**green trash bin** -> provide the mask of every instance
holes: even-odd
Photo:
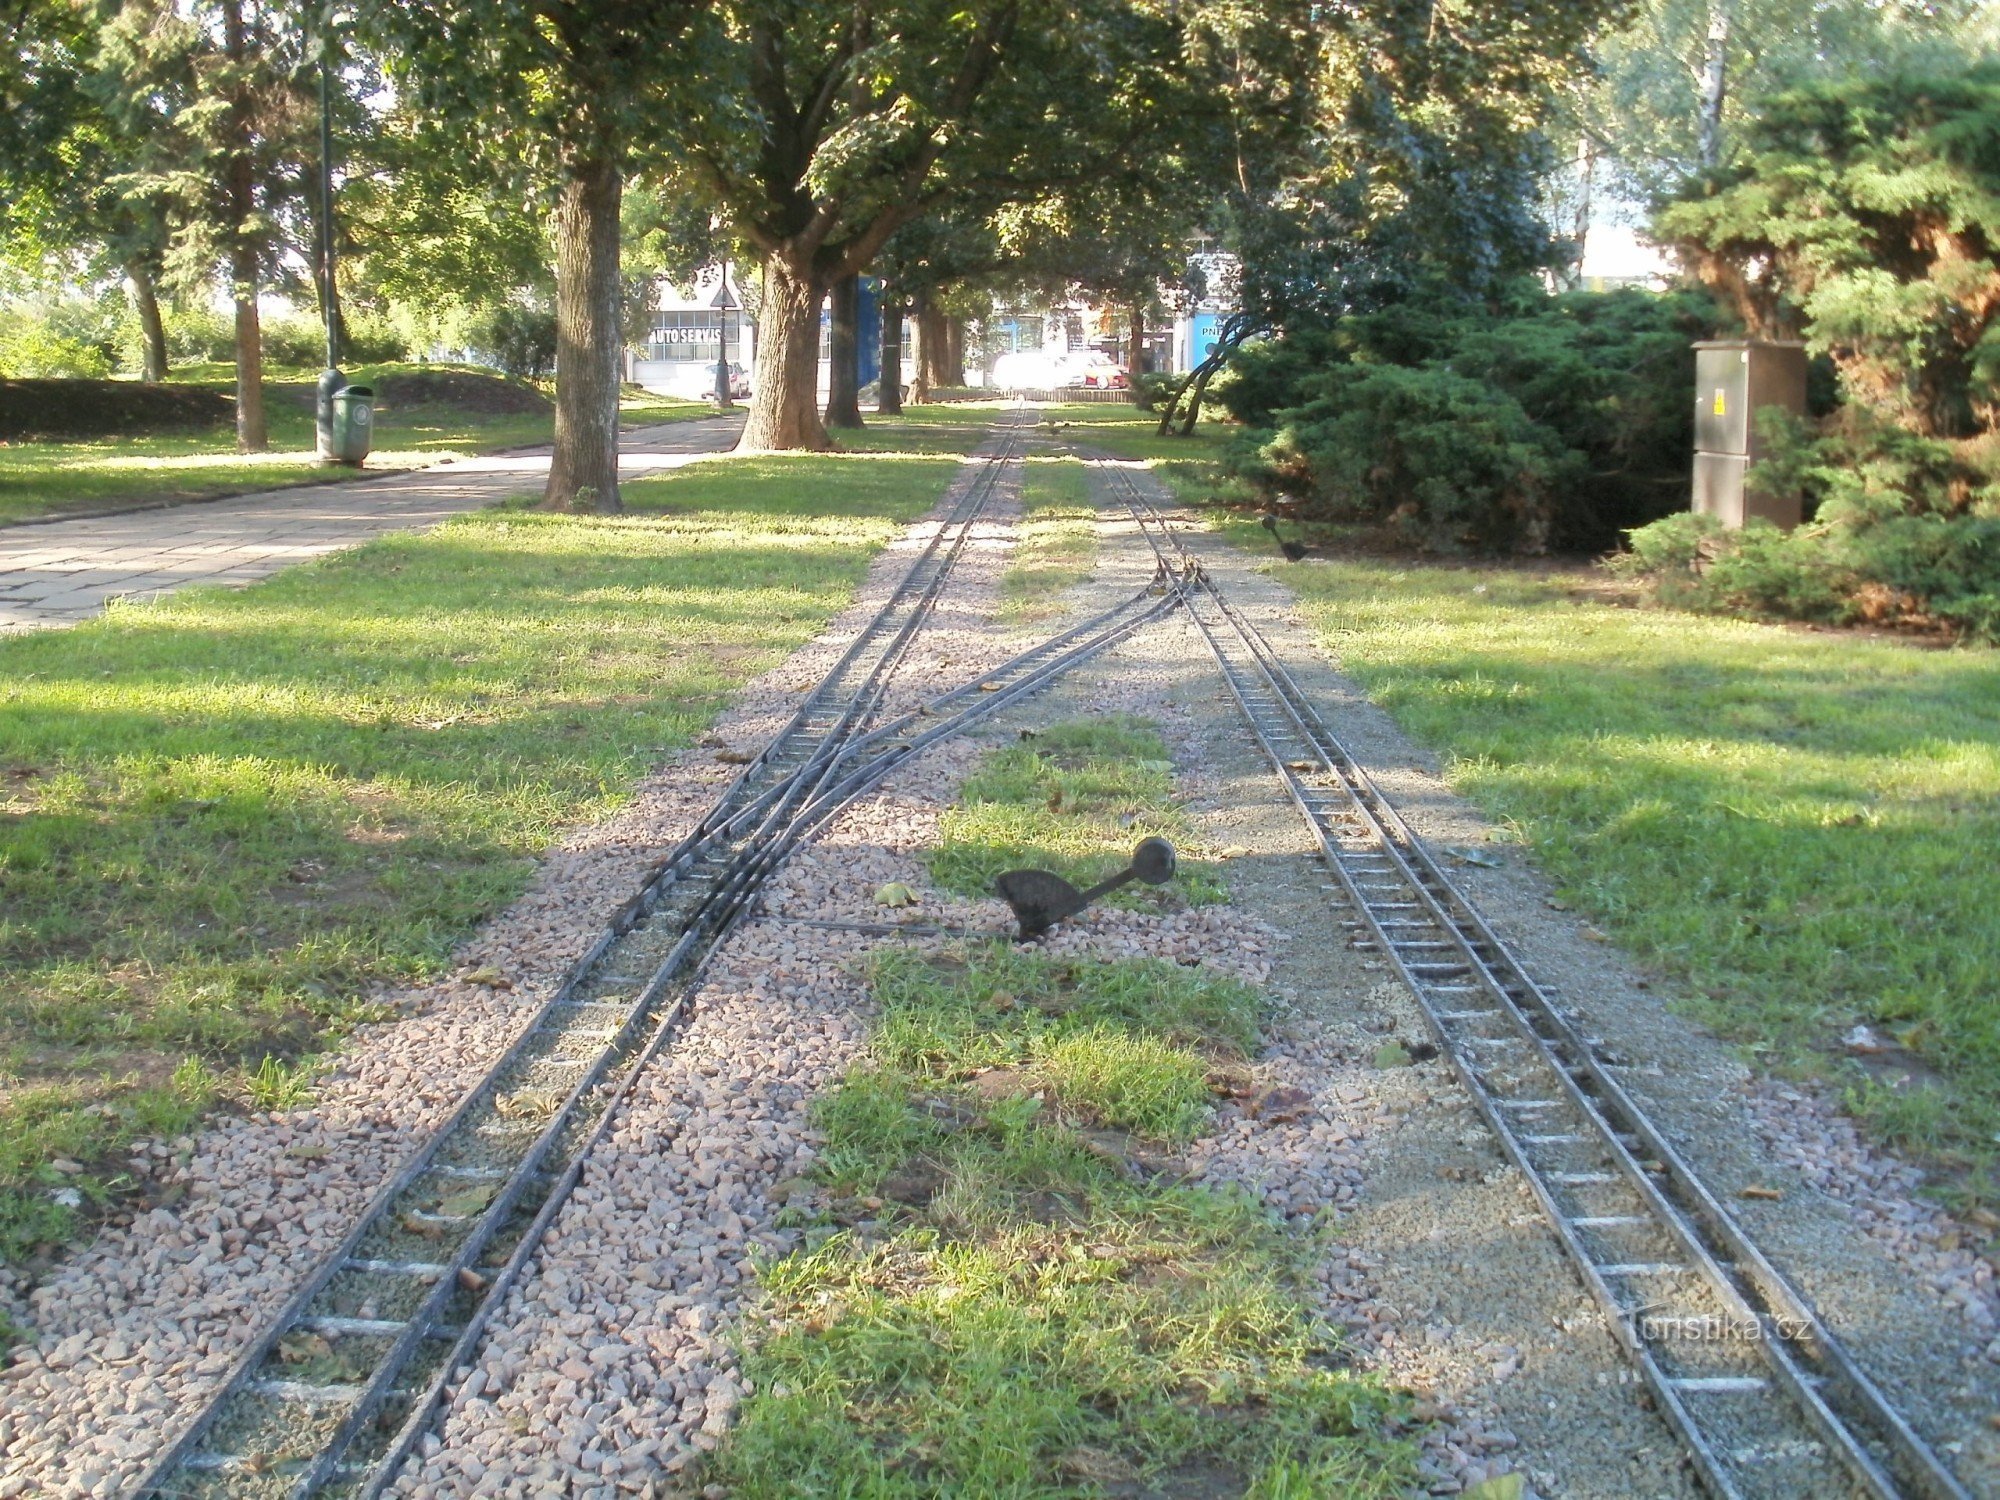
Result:
[[[373,388],[351,385],[331,393],[331,437],[329,457],[336,463],[360,465],[372,449]]]

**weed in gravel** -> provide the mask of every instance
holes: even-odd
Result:
[[[309,1059],[290,1065],[278,1057],[267,1054],[256,1070],[244,1079],[245,1095],[252,1107],[263,1110],[284,1110],[294,1108],[306,1102],[311,1096],[313,1068]]]
[[[961,789],[959,802],[941,818],[939,842],[928,860],[932,878],[943,888],[965,894],[990,894],[995,877],[1008,870],[1028,866],[1050,869],[1080,885],[1089,885],[1123,868],[1135,843],[1148,835],[1166,836],[1185,850],[1191,839],[1189,824],[1173,799],[1173,764],[1156,727],[1134,716],[1111,715],[1055,725],[989,754]],[[1107,899],[1116,906],[1147,907],[1180,900],[1196,906],[1226,899],[1226,888],[1214,868],[1184,854],[1175,880],[1166,887],[1129,886]]]
[[[1094,1128],[1122,1108],[1128,1129],[1169,1144],[1199,1125],[1202,1050],[1238,1050],[1256,1019],[1256,995],[1236,982],[1149,962],[1064,963],[993,944],[940,963],[906,952],[883,955],[874,972],[882,1009],[875,1057],[822,1101],[816,1114],[827,1143],[816,1172],[832,1203],[799,1252],[761,1270],[767,1324],[744,1354],[754,1391],[708,1474],[743,1496],[1081,1496],[1119,1493],[1379,1496],[1400,1493],[1414,1476],[1405,1402],[1370,1378],[1342,1370],[1336,1334],[1309,1314],[1295,1289],[1318,1243],[1283,1229],[1248,1195],[1181,1186],[1143,1143]]]

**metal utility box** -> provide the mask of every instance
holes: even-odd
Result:
[[[331,395],[331,459],[338,463],[360,465],[372,449],[372,388],[349,385]]]
[[[1790,529],[1802,518],[1801,496],[1766,493],[1754,485],[1753,470],[1762,453],[1755,415],[1773,406],[1801,416],[1805,415],[1807,360],[1803,342],[1723,340],[1696,342],[1695,447],[1692,504],[1697,513],[1713,515],[1730,527],[1740,527],[1753,516]]]

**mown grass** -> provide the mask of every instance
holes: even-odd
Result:
[[[317,372],[278,372],[265,383],[271,450],[254,456],[237,453],[231,426],[94,439],[0,444],[0,523],[135,504],[190,500],[250,490],[352,477],[352,471],[320,465],[315,454],[313,395]],[[466,454],[550,441],[554,424],[550,413],[484,412],[445,402],[390,402],[378,407],[368,473],[407,469]],[[710,411],[705,405],[631,393],[621,405],[626,427],[687,419]],[[418,373],[425,366],[374,366],[349,372],[353,384],[369,384],[399,373]],[[176,374],[201,374],[217,384],[230,379],[226,366]]]
[[[1079,460],[1072,458],[1031,458],[1026,465],[1021,495],[1023,518],[1018,526],[1014,553],[1002,580],[1002,623],[1019,630],[1045,624],[1062,613],[1065,595],[1092,575],[1097,551],[1096,508],[1092,502],[1088,474]]]
[[[1353,559],[1286,571],[1306,617],[1342,666],[1419,739],[1445,752],[1449,781],[1532,847],[1567,901],[1679,984],[1694,1014],[1767,1064],[1840,1080],[1861,1112],[1886,1137],[1976,1173],[1961,1186],[1991,1196],[2000,1119],[2000,729],[2000,655],[1928,649],[1897,642],[1615,607],[1550,576],[1502,568],[1443,568]],[[1840,1038],[1861,1022],[1879,1025],[1899,1049],[1861,1073]]]
[[[17,1259],[65,1238],[80,1219],[55,1193],[101,1205],[126,1189],[117,1150],[133,1137],[178,1131],[219,1093],[278,1106],[302,1095],[297,1061],[328,1045],[383,985],[436,975],[461,937],[523,889],[538,854],[567,827],[609,814],[643,771],[702,731],[738,684],[810,638],[850,597],[872,554],[939,495],[958,467],[950,457],[724,459],[632,483],[624,516],[568,517],[517,507],[477,512],[425,534],[394,536],[238,591],[190,590],[62,631],[0,639],[0,1254]]]
[[[808,1231],[805,1249],[763,1269],[765,1325],[745,1353],[753,1389],[711,1472],[739,1496],[1006,1497],[1197,1493],[1279,1497],[1400,1494],[1413,1476],[1403,1401],[1371,1379],[1346,1373],[1335,1333],[1312,1316],[1297,1289],[1317,1242],[1282,1230],[1246,1196],[1180,1186],[1144,1167],[1148,1139],[1164,1148],[1192,1134],[1201,1120],[1147,1106],[1143,1123],[1119,1123],[1135,1100],[1173,1098],[1216,1059],[1236,1059],[1254,1028],[1258,999],[1246,986],[1154,961],[1068,963],[983,944],[939,961],[904,953],[882,958],[874,976],[883,1011],[875,1057],[823,1101],[817,1113],[828,1142],[816,1172],[833,1205]]]
[[[1059,723],[988,754],[962,787],[957,804],[941,818],[939,840],[928,861],[931,876],[941,888],[964,895],[990,895],[995,878],[1006,871],[1030,866],[1050,870],[1083,887],[1122,870],[1139,840],[1157,834],[1174,842],[1182,855],[1174,881],[1159,889],[1133,883],[1105,899],[1114,905],[1152,907],[1178,901],[1200,904],[1224,899],[1226,893],[1213,867],[1199,860],[1190,826],[1174,799],[1171,753],[1152,724],[1126,714]]]
[[[1233,429],[1226,423],[1204,419],[1188,437],[1157,434],[1158,417],[1121,404],[1078,403],[1044,407],[1038,414],[1039,422],[1069,425],[1062,438],[1077,448],[1088,448],[1118,459],[1144,464],[1166,482],[1180,501],[1198,505],[1216,494],[1221,480],[1218,458]]]

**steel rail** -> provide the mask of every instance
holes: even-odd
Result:
[[[1048,684],[1181,602],[1179,589],[1150,589],[1054,639],[1062,648],[1051,652],[1046,641],[1001,667],[899,719],[868,738],[905,732],[922,718],[935,719],[919,733],[895,741],[862,762],[863,741],[823,777],[775,842],[749,853],[726,889],[710,894],[709,934],[695,968],[677,979],[675,995],[651,1039],[629,1068],[588,1141],[571,1157],[563,1173],[480,1302],[391,1443],[356,1489],[358,1500],[371,1500],[385,1492],[447,1400],[449,1384],[473,1359],[492,1311],[524,1274],[539,1243],[590,1158],[609,1131],[618,1106],[682,1020],[708,966],[734,928],[750,915],[762,884],[797,843],[929,745],[959,733]],[[954,714],[944,713],[950,705],[963,703]]]
[[[1533,1192],[1572,1262],[1712,1492],[1723,1497],[1850,1493],[1961,1498],[1968,1493],[1735,1221],[1538,985],[1325,723],[1269,643],[1199,567],[1149,498],[1121,470],[1103,464],[1163,567],[1176,566],[1188,581],[1189,608],[1235,700],[1377,950],[1412,992],[1461,1082]],[[1623,1247],[1666,1243],[1671,1259]]]
[[[931,609],[1019,445],[1019,414],[987,457],[885,602],[772,742],[734,778],[693,833],[651,872],[497,1062],[463,1096],[446,1120],[376,1194],[355,1224],[237,1361],[214,1396],[206,1401],[135,1483],[136,1495],[189,1493],[169,1480],[185,1469],[204,1492],[229,1493],[229,1486],[199,1481],[268,1471],[263,1454],[203,1453],[202,1446],[233,1401],[349,1410],[328,1436],[344,1447],[368,1413],[391,1393],[383,1371],[406,1366],[424,1342],[415,1317],[380,1318],[314,1310],[350,1271],[430,1285],[413,1312],[434,1312],[450,1300],[456,1275],[518,1202],[535,1170],[601,1083],[613,1057],[632,1040],[659,999],[662,975],[688,945],[677,942],[657,967],[654,980],[627,1002],[575,997],[594,982],[624,986],[633,981],[603,974],[615,952],[645,929],[671,893],[692,895],[697,913],[716,878],[700,872],[725,850],[782,826],[798,788],[835,765],[834,754],[879,705],[891,673]],[[505,1134],[491,1118],[502,1082],[551,1064],[572,1072],[582,1062],[547,1124],[517,1157],[515,1171],[478,1170],[471,1180],[501,1180],[490,1202],[471,1216],[416,1213],[410,1219],[439,1234],[472,1219],[451,1262],[388,1260],[361,1253],[422,1180],[455,1172],[440,1152],[473,1130]],[[331,1339],[392,1339],[365,1386],[286,1380],[280,1339],[301,1330]],[[597,1042],[595,1061],[563,1057],[560,1044],[572,1035]],[[578,1025],[588,1011],[624,1011],[612,1030],[589,1031]],[[316,1460],[303,1480],[282,1492],[304,1494],[325,1479],[330,1464]],[[552,1023],[572,1011],[568,1027]]]

